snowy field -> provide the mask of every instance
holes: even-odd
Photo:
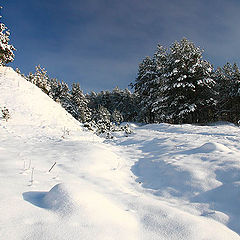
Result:
[[[141,126],[132,125],[134,133],[127,137],[121,133],[116,133],[113,140],[104,140],[84,130],[81,125],[62,109],[60,105],[54,102],[39,89],[19,76],[10,68],[0,67],[0,106],[9,108],[11,117],[8,122],[0,120],[0,239],[15,240],[115,240],[159,240],[163,239],[176,240],[229,240],[240,239],[240,143],[239,128],[230,124],[217,124],[210,126],[176,125],[161,124]],[[49,171],[56,161],[55,166]]]

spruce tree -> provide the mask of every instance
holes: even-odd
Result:
[[[1,20],[2,16],[0,16],[0,66],[4,66],[9,63],[14,61],[14,56],[15,58],[13,51],[15,51],[16,50],[14,46],[10,44],[9,45],[10,37],[10,32],[9,30]],[[2,9],[1,5],[0,8],[1,9]]]

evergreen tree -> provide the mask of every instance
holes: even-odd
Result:
[[[91,118],[91,112],[89,108],[88,107],[88,101],[82,91],[80,87],[79,83],[75,83],[72,85],[71,96],[71,102],[73,106],[73,112],[70,114],[74,115],[72,116],[81,122],[86,123],[84,122],[88,122]]]
[[[57,79],[55,78],[51,78],[49,83],[50,87],[48,94],[53,100],[60,103],[63,102],[67,95],[68,96],[69,94],[69,89],[67,84],[62,81],[61,82]]]
[[[99,105],[104,106],[112,115],[115,109],[119,111],[123,117],[123,121],[132,121],[136,120],[137,111],[136,106],[135,95],[131,93],[128,89],[122,90],[121,90],[117,87],[115,88],[114,88],[112,92],[108,91],[101,91],[101,92],[97,94],[93,92],[85,97],[89,100],[89,106],[92,110],[93,111],[98,109]]]
[[[205,122],[211,120],[213,113],[212,107],[215,103],[214,98],[214,92],[213,88],[215,84],[214,80],[212,78],[212,73],[213,69],[209,62],[202,60],[202,51],[193,44],[184,38],[179,42],[175,42],[170,49],[163,76],[164,78],[163,83],[160,87],[161,95],[157,102],[153,105],[158,106],[158,115],[161,121],[173,123],[190,123]]]
[[[31,73],[31,71],[25,78],[29,81],[34,84],[38,87],[44,92],[49,95],[49,92],[51,88],[50,78],[49,77],[46,70],[39,65],[35,67],[35,73]]]
[[[166,83],[167,77],[166,79],[167,71],[167,67],[169,56],[168,49],[160,45],[158,45],[157,50],[154,55],[155,63],[156,61],[156,77],[154,80],[154,88],[152,92],[151,101],[152,107],[152,111],[155,117],[155,122],[162,122],[161,113],[161,108],[163,107],[162,102],[164,98],[163,93],[165,89]]]
[[[89,108],[93,110],[93,109],[97,109],[97,105],[96,101],[97,97],[97,93],[93,91],[92,90],[90,94],[86,94],[86,97],[88,101],[88,104]]]
[[[31,71],[26,77],[26,80],[34,84],[34,75]]]
[[[17,50],[13,47],[15,46],[9,44],[10,38],[10,32],[9,30],[1,20],[2,16],[0,16],[0,66],[4,66],[10,62],[13,62],[15,57],[13,51]],[[3,8],[1,7],[0,7],[1,10]]]
[[[123,121],[123,117],[121,113],[119,113],[121,112],[115,109],[112,114],[111,119],[112,117],[112,122],[119,126],[122,121]]]
[[[151,99],[153,94],[156,82],[157,74],[157,68],[156,63],[153,58],[152,60],[150,57],[146,57],[139,66],[138,73],[135,83],[131,85],[134,86],[136,96],[138,104],[140,110],[138,116],[138,120],[143,122],[150,123],[154,122],[154,116],[152,110],[153,108]]]
[[[123,121],[128,122],[137,121],[137,117],[139,110],[139,106],[138,108],[136,94],[129,91],[130,90],[126,88],[126,89],[121,91],[121,102],[116,109],[120,111],[123,117]]]
[[[71,114],[73,111],[73,105],[71,101],[71,94],[69,89],[68,84],[63,81],[60,82],[60,81],[55,78],[51,78],[49,82],[49,88],[48,95],[55,101],[61,104],[64,109],[69,113]]]
[[[35,71],[36,69],[32,82],[41,89],[42,89],[42,91],[46,93],[47,95],[50,89],[49,78],[49,77],[46,70],[39,65],[35,67]]]
[[[71,101],[71,96],[69,88],[67,83],[66,83],[62,81],[61,85],[61,89],[60,102],[62,106],[67,112],[71,114],[73,111],[73,105]]]
[[[216,90],[218,93],[217,98],[218,102],[217,107],[217,111],[216,115],[218,120],[229,121],[235,123],[239,122],[240,116],[240,71],[236,63],[232,65],[230,63],[226,63],[221,69],[220,67],[216,70],[214,75],[216,83]]]
[[[95,123],[97,127],[97,134],[99,134],[109,132],[112,130],[112,125],[110,119],[111,115],[109,111],[104,107],[100,105],[97,110],[95,110],[93,114],[92,119]]]

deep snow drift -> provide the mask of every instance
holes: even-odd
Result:
[[[132,240],[177,239],[214,239],[219,240],[240,239],[240,214],[239,210],[240,198],[239,128],[228,124],[211,126],[194,126],[190,125],[176,126],[165,124],[134,127],[134,133],[127,138],[119,132],[114,140],[104,141],[88,132],[56,103],[50,99],[36,87],[19,76],[10,68],[0,67],[0,106],[9,108],[11,117],[7,123],[0,118],[0,233],[1,239],[70,240],[80,239],[89,240],[127,239]],[[56,161],[56,164],[50,172],[48,171]]]

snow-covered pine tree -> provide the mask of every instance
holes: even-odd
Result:
[[[123,105],[122,100],[123,96],[122,91],[117,85],[112,91],[110,95],[111,104],[110,105],[110,109],[109,109],[113,114],[114,110],[116,110],[120,111],[121,107],[122,109],[122,103]]]
[[[86,94],[85,96],[88,101],[88,105],[92,112],[94,109],[97,109],[97,105],[96,101],[97,97],[97,93],[93,91],[90,91],[92,92]]]
[[[60,98],[61,100],[63,90],[62,83],[58,80],[55,78],[51,78],[50,81],[50,88],[49,93],[48,93],[51,98],[55,101],[60,103]]]
[[[26,77],[26,80],[32,83],[34,83],[34,75],[31,71]]]
[[[118,127],[123,120],[123,117],[120,111],[119,111],[115,109],[112,114],[111,116],[112,122],[116,124]]]
[[[233,80],[232,78],[233,82],[232,87],[230,94],[230,96],[235,97],[239,97],[240,95],[240,70],[236,63],[234,63],[232,69],[233,67]]]
[[[76,118],[79,121],[83,123],[90,121],[91,117],[91,112],[89,108],[88,107],[88,101],[82,91],[80,87],[79,83],[73,83],[71,93],[71,102],[73,106],[73,112],[71,113],[75,119]]]
[[[155,61],[156,65],[156,77],[154,81],[154,86],[155,86],[152,92],[152,98],[151,96],[152,103],[152,107],[153,105],[152,111],[155,117],[155,122],[161,122],[163,121],[161,109],[163,106],[162,102],[164,99],[163,93],[165,90],[167,78],[166,79],[167,71],[167,65],[169,56],[168,49],[159,44],[155,53],[154,56]]]
[[[92,110],[96,110],[97,111],[99,107],[99,105],[101,105],[105,107],[106,108],[108,108],[109,103],[111,102],[109,98],[109,92],[107,91],[102,91],[98,93],[92,92],[91,93],[91,94],[86,97],[89,99],[89,106]],[[104,95],[108,95],[107,97]]]
[[[131,85],[134,87],[134,93],[136,94],[138,105],[140,110],[138,114],[138,120],[142,122],[150,123],[154,122],[154,115],[152,111],[153,107],[152,105],[153,101],[152,100],[153,92],[156,87],[155,84],[156,84],[157,72],[156,67],[157,69],[156,63],[153,58],[147,57],[139,64],[138,74],[134,84]]]
[[[159,114],[162,120],[163,121],[173,123],[194,123],[211,121],[212,115],[212,107],[215,103],[214,98],[214,89],[215,82],[212,78],[212,73],[213,69],[210,63],[202,59],[202,53],[203,51],[185,38],[183,38],[180,42],[176,42],[171,46],[167,61],[165,68],[164,79],[165,77],[164,84],[161,88],[162,95],[158,102],[159,110]]]
[[[68,84],[63,81],[60,82],[59,80],[55,78],[51,78],[49,81],[49,89],[50,87],[48,94],[53,100],[61,104],[64,109],[66,109],[71,115],[73,107],[71,101],[71,96]]]
[[[137,118],[139,110],[138,105],[136,99],[136,95],[135,93],[131,93],[129,89],[127,88],[123,90],[121,90],[121,104],[119,104],[118,108],[116,109],[120,111],[123,117],[123,121],[128,122],[137,121]]]
[[[93,111],[97,111],[97,110],[100,104],[101,105],[108,109],[108,111],[112,114],[116,108],[122,115],[123,117],[123,121],[135,121],[136,119],[137,111],[136,107],[135,94],[132,94],[128,89],[122,90],[117,87],[115,87],[112,92],[108,91],[101,91],[101,92],[97,94],[93,92],[85,96],[89,101],[89,106],[92,110]]]
[[[0,66],[4,66],[9,63],[14,61],[14,56],[15,58],[13,51],[16,51],[15,47],[13,45],[9,44],[10,38],[10,32],[9,30],[1,20],[2,16],[0,16]],[[2,9],[1,5],[0,7],[0,11]]]
[[[69,88],[67,83],[66,83],[62,81],[61,84],[61,89],[60,102],[62,106],[67,112],[71,114],[73,111],[73,106],[71,100],[71,96]]]
[[[93,115],[92,116],[92,121],[94,121],[96,125],[97,129],[97,134],[108,133],[112,130],[112,124],[110,120],[111,115],[109,111],[104,107],[100,105],[99,105],[98,109],[94,111]]]
[[[217,111],[216,115],[218,120],[234,122],[232,123],[238,123],[238,122],[240,118],[240,71],[236,63],[235,62],[232,66],[230,63],[226,63],[221,69],[220,67],[215,71],[214,76],[216,83],[216,91],[218,92],[217,99],[218,102],[217,107]]]
[[[102,91],[101,94],[101,105],[105,107],[105,108],[109,110],[111,107],[111,103],[112,105],[111,100],[111,92],[107,90],[108,91]]]
[[[27,76],[28,80],[37,86],[44,92],[48,95],[51,87],[50,84],[50,80],[46,70],[42,67],[39,65],[35,67],[35,73],[33,74],[31,73]]]
[[[222,67],[218,67],[216,71],[214,73],[214,78],[216,82],[216,86],[215,87],[217,91],[218,95],[217,93],[218,106],[219,106],[226,103],[226,99],[228,99],[230,95],[233,83],[233,79],[232,81],[233,75],[233,69],[231,64],[229,62]]]

